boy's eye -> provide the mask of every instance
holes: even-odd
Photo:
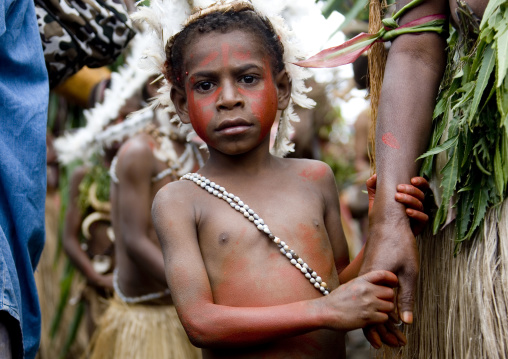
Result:
[[[250,75],[246,75],[241,77],[240,82],[242,82],[248,84],[252,84],[256,82],[257,78],[254,76]]]
[[[201,81],[203,82],[199,82],[196,86],[197,89],[205,92],[211,90],[213,87],[213,83],[211,82],[205,81]]]

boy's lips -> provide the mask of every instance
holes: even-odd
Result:
[[[252,126],[252,124],[245,120],[240,118],[237,119],[227,120],[222,121],[216,129],[215,131],[217,132],[221,132],[227,134],[236,134],[241,133],[245,131]]]

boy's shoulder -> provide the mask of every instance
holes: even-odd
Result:
[[[166,184],[158,191],[153,201],[154,205],[157,204],[162,204],[166,205],[175,204],[178,206],[183,206],[191,203],[196,189],[196,185],[187,181],[181,180],[177,180]]]
[[[294,176],[304,182],[310,182],[321,183],[326,182],[335,181],[334,174],[330,166],[326,163],[322,161],[311,159],[300,159],[286,158],[288,159],[283,159],[284,161],[285,170],[289,172],[293,176]]]

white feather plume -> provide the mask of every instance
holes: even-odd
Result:
[[[85,162],[95,153],[101,150],[107,137],[102,133],[108,124],[117,118],[120,110],[133,95],[142,88],[148,79],[157,72],[150,72],[140,69],[137,65],[139,59],[142,55],[146,44],[146,36],[142,33],[138,33],[131,41],[129,45],[129,54],[124,65],[119,68],[117,72],[112,72],[111,77],[110,88],[106,89],[104,93],[104,99],[102,103],[97,103],[93,109],[83,111],[86,121],[86,126],[65,134],[55,140],[55,148],[57,152],[59,161],[64,164],[77,160],[81,160]],[[130,128],[131,129],[138,128],[140,124],[133,126],[134,120],[122,125],[124,129]],[[146,121],[146,117],[140,118],[138,116],[138,120]],[[114,130],[106,133],[116,133]]]

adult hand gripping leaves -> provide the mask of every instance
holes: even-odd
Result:
[[[401,184],[397,186],[397,192],[395,196],[396,201],[406,206],[406,214],[410,220],[410,225],[413,237],[420,234],[423,230],[428,221],[428,216],[423,211],[424,192],[429,188],[428,182],[422,177],[415,177],[411,179],[411,185]],[[389,314],[390,319],[385,323],[372,326],[367,326],[364,330],[365,335],[373,347],[379,349],[383,343],[393,347],[405,345],[407,341],[403,333],[399,330],[398,326],[402,323],[396,313],[393,312]],[[373,206],[375,197],[377,176],[375,174],[366,181],[369,198],[369,214]],[[404,310],[399,300],[398,314]],[[406,323],[413,321],[411,317]]]

